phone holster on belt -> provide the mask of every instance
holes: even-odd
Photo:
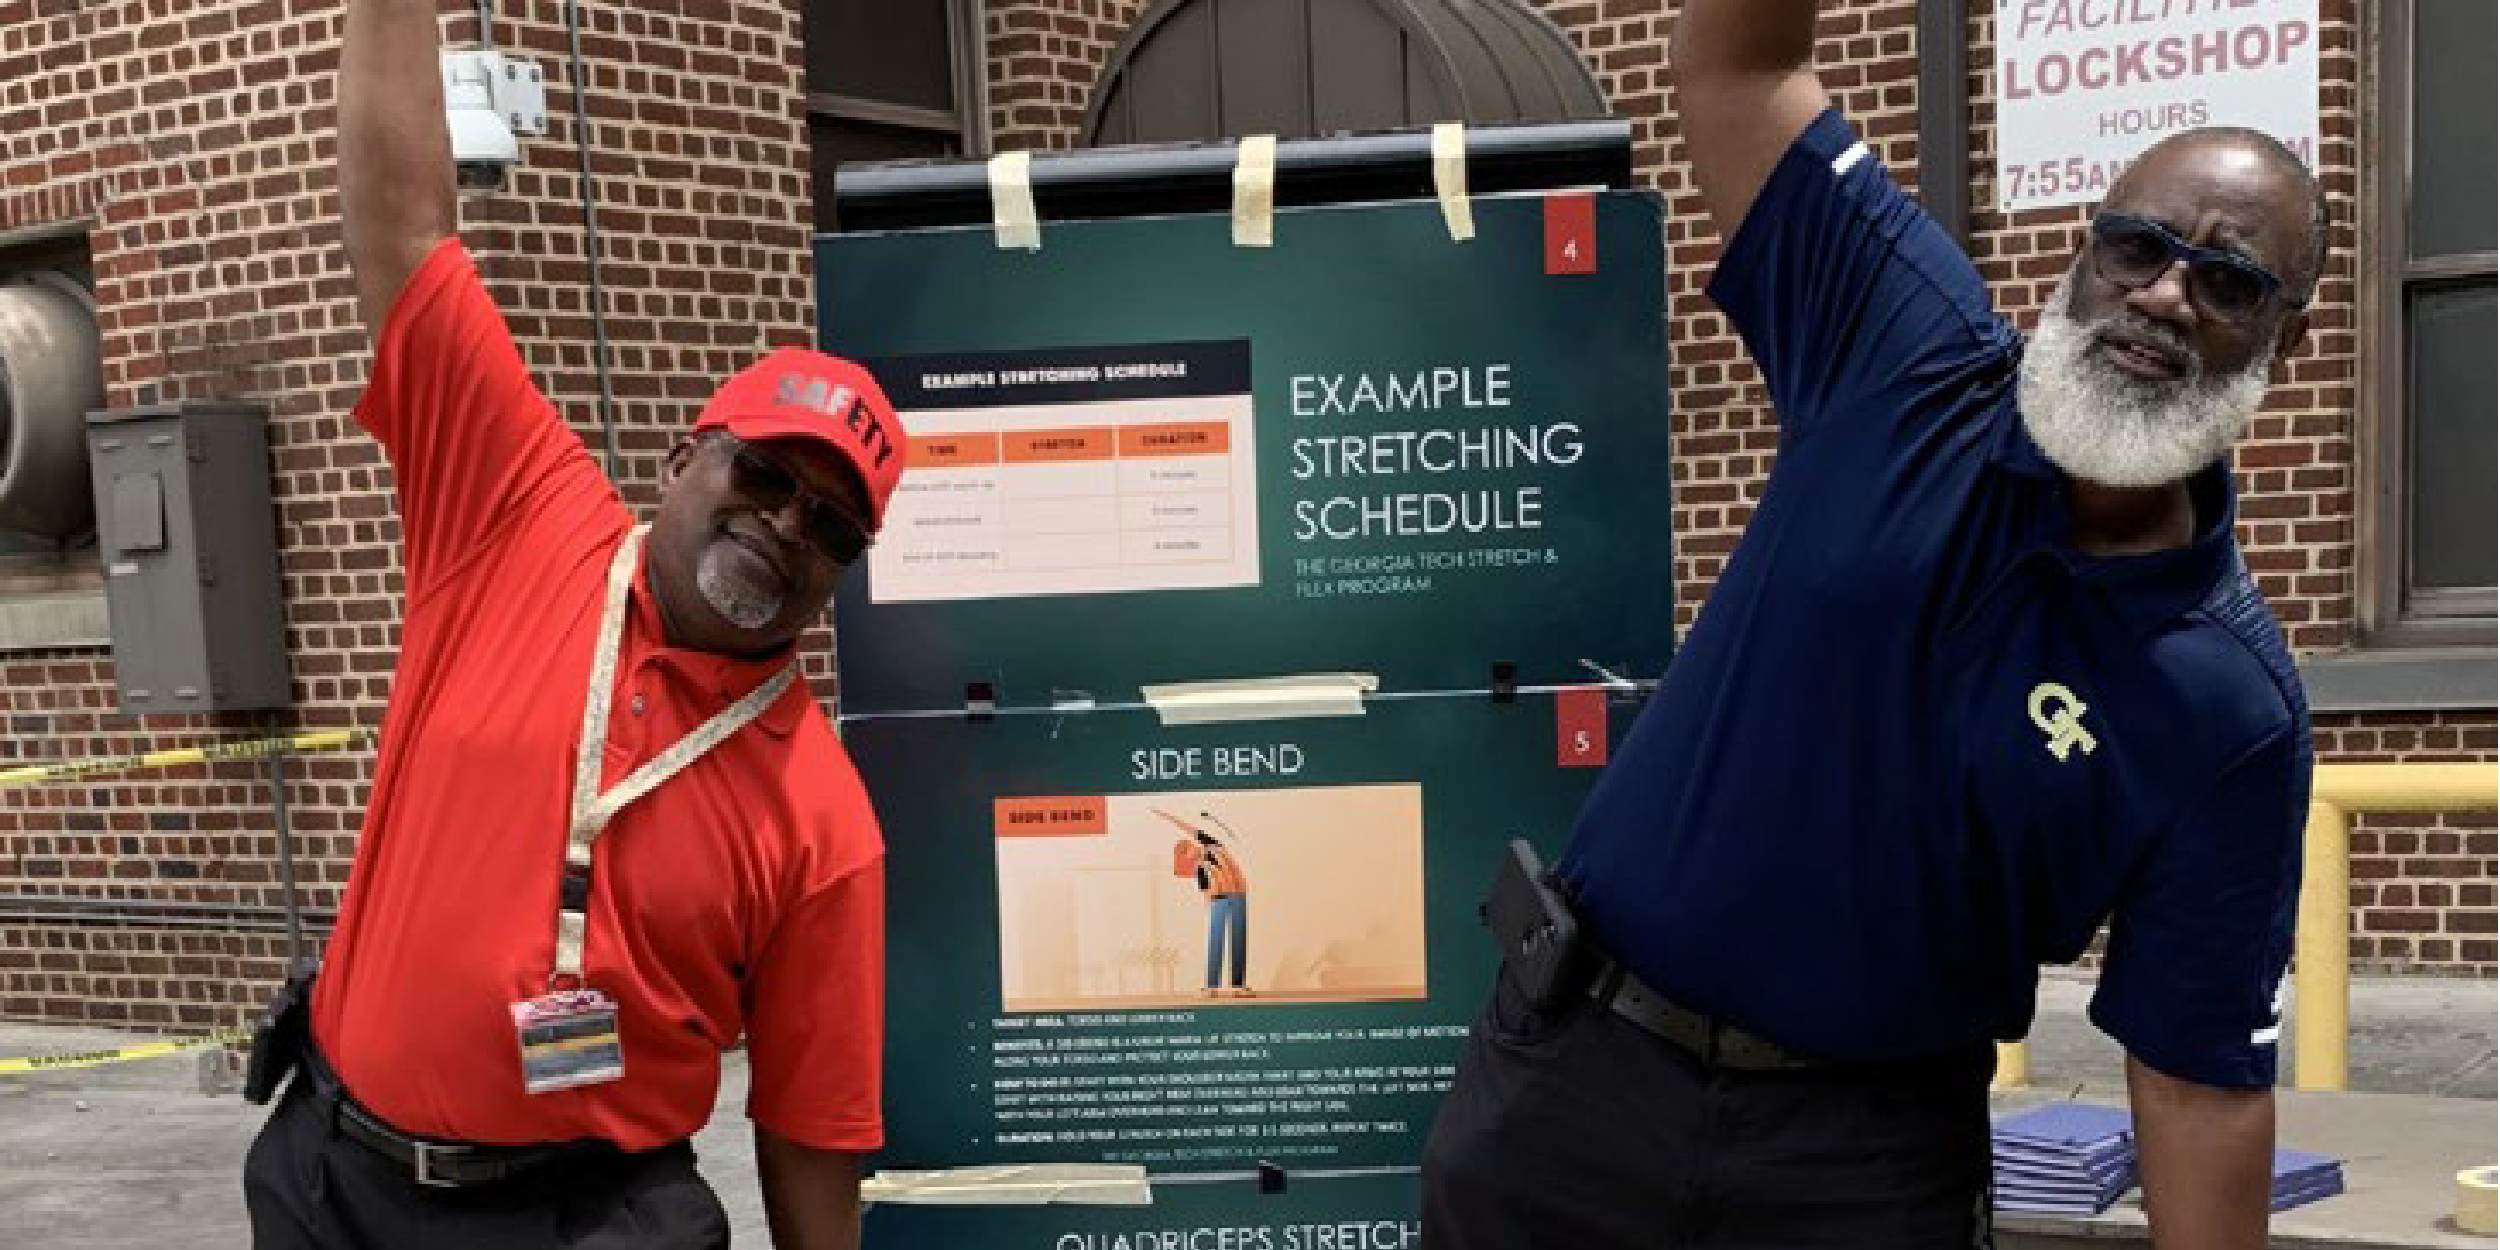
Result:
[[[1533,1008],[1549,1009],[1587,988],[1598,962],[1554,876],[1545,870],[1533,846],[1523,838],[1509,841],[1491,892],[1480,907],[1480,915],[1501,946],[1505,969]]]
[[[310,1046],[310,997],[318,963],[301,959],[255,1021],[241,1091],[246,1102],[264,1106],[274,1096]]]

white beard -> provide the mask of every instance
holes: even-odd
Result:
[[[698,561],[696,587],[707,604],[726,621],[740,629],[751,630],[760,629],[778,616],[784,605],[785,596],[777,590],[761,586],[731,569],[721,543],[714,542],[707,545]]]
[[[2071,271],[2050,297],[2019,368],[2018,402],[2025,428],[2051,462],[2074,478],[2114,487],[2150,487],[2184,480],[2224,455],[2265,396],[2273,353],[2271,344],[2235,374],[2209,378],[2175,332],[2121,312],[2084,325],[2069,314]],[[2099,331],[2123,321],[2143,335],[2159,337],[2191,362],[2188,375],[2172,383],[2149,383],[2117,369],[2098,348]]]

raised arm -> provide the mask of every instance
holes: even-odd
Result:
[[[1767,178],[1789,145],[1829,104],[1813,66],[1817,4],[1812,0],[1687,0],[1669,42],[1670,72],[1676,91],[1676,110],[1693,178],[1719,236],[1732,239]]]
[[[439,64],[436,0],[349,0],[338,82],[340,171],[346,248],[355,280],[360,313],[369,338],[377,339],[402,286],[433,248],[456,229],[454,175]]]

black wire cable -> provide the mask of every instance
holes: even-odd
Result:
[[[604,462],[609,479],[622,491],[621,465],[610,364],[610,345],[607,327],[599,229],[597,221],[596,179],[592,170],[585,96],[586,69],[582,50],[578,0],[567,0],[565,8],[571,63],[573,105],[590,290],[590,305],[595,341],[594,358],[598,379]]]

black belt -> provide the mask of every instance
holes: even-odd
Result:
[[[1824,1069],[1839,1066],[1832,1061],[1804,1055],[1719,1019],[1685,1007],[1665,997],[1622,966],[1609,961],[1589,989],[1591,997],[1626,1020],[1713,1066],[1746,1071],[1790,1071]]]
[[[316,1048],[307,1047],[304,1071],[312,1078],[314,1093],[340,1134],[407,1170],[415,1183],[423,1187],[464,1188],[497,1183],[557,1162],[622,1158],[622,1152],[610,1142],[597,1140],[531,1145],[506,1145],[447,1141],[403,1133],[356,1102]]]

